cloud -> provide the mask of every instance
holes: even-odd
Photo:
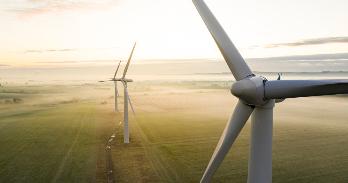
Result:
[[[75,51],[79,50],[74,48],[70,48],[68,49],[53,49],[37,50],[26,50],[25,53],[40,53],[55,52],[68,52]]]
[[[93,65],[97,64],[110,65],[114,65],[118,63],[118,59],[117,61],[114,59],[106,60],[108,59],[102,59],[100,60],[71,60],[53,61],[36,61],[33,63],[39,64],[43,64],[48,66],[51,65],[71,66],[76,66]]]
[[[81,63],[78,61],[38,61],[34,63],[47,64],[66,64]]]
[[[289,56],[275,57],[257,58],[249,58],[246,60],[255,61],[347,61],[348,63],[348,53],[335,53],[333,54],[323,54],[305,55],[295,55]]]
[[[267,48],[272,48],[288,46],[289,47],[303,46],[310,45],[317,45],[333,43],[348,43],[348,37],[324,37],[324,38],[306,39],[295,42],[283,43],[270,44],[265,46]]]
[[[5,10],[8,12],[12,12],[24,17],[27,17],[53,12],[57,13],[58,12],[78,10],[101,10],[115,6],[117,4],[118,0],[97,0],[99,1],[91,0],[26,0],[25,3],[22,3],[10,8],[10,9]]]
[[[107,47],[101,48],[103,47],[95,48],[71,48],[53,49],[30,49],[24,50],[24,53],[48,53],[67,52],[84,51],[94,51],[94,52],[99,51],[112,50],[120,47],[118,46],[114,46],[116,47]],[[23,53],[23,51],[20,52]]]

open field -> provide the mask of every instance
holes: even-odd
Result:
[[[117,143],[114,153],[115,168],[117,168],[116,175],[120,182],[198,182],[207,164],[221,134],[225,124],[236,102],[235,98],[229,94],[228,90],[200,88],[180,89],[168,88],[150,93],[134,93],[133,98],[137,113],[137,117],[132,122],[132,136],[133,144],[128,147]],[[348,105],[346,97],[314,97],[302,99],[290,99],[276,106],[275,113],[274,145],[273,156],[274,160],[273,177],[274,182],[348,182],[348,145],[348,128],[347,113]],[[247,164],[249,144],[249,122],[242,132],[236,143],[215,176],[214,182],[245,182],[247,175]],[[142,166],[143,159],[149,159],[154,172],[149,174],[142,171],[148,169],[148,165]],[[119,131],[123,131],[120,126]]]
[[[105,167],[104,154],[105,143],[114,126],[111,122],[115,117],[113,114],[102,111],[98,107],[99,103],[94,100],[84,93],[88,87],[78,86],[43,86],[27,87],[13,86],[7,88],[2,96],[3,101],[11,101],[15,97],[22,100],[17,103],[5,102],[1,104],[0,121],[0,182],[93,182],[105,182],[104,167]]]
[[[131,145],[122,144],[122,113],[113,113],[112,85],[81,85],[13,86],[0,90],[0,182],[106,182],[105,145],[111,133],[116,132],[116,138],[112,148],[115,182],[198,182],[207,164],[229,116],[237,100],[228,92],[228,82],[164,82],[159,85],[149,82],[128,85],[137,116],[131,116],[130,124],[131,130]],[[275,110],[273,162],[273,182],[348,182],[348,97],[314,97],[302,99],[290,99],[278,105]],[[214,182],[246,182],[247,164],[249,144],[249,121],[237,141],[214,178]],[[13,98],[22,99],[13,103]],[[119,105],[122,109],[122,100]]]

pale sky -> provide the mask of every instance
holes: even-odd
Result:
[[[134,57],[139,60],[146,59],[178,59],[201,58],[221,58],[221,55],[191,1],[190,0],[51,0],[0,0],[0,21],[1,25],[0,38],[0,65],[26,66],[50,63],[66,63],[76,61],[91,61],[121,59],[126,59],[134,42],[138,43]],[[243,56],[247,58],[272,57],[295,55],[330,54],[335,53],[348,53],[348,0],[205,0]]]

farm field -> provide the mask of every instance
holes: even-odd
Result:
[[[104,167],[105,167],[104,154],[105,142],[112,131],[112,125],[111,121],[114,116],[100,110],[96,102],[90,98],[78,98],[76,94],[82,88],[86,89],[86,87],[74,86],[43,86],[27,87],[13,86],[2,90],[5,94],[0,94],[2,102],[1,106],[0,119],[0,182],[105,182]],[[14,98],[21,102],[14,102]]]
[[[1,90],[0,119],[0,182],[106,182],[105,146],[111,134],[117,134],[112,146],[113,174],[117,182],[198,182],[207,164],[221,134],[227,120],[237,100],[231,95],[225,82],[215,83],[203,82],[167,83],[153,84],[145,82],[128,86],[136,115],[130,115],[131,144],[123,144],[122,112],[113,112],[112,85],[19,86],[14,86]],[[300,99],[291,99],[279,104],[275,111],[273,158],[273,182],[348,182],[348,130],[347,97],[337,96],[335,97],[317,97]],[[250,126],[249,121],[214,178],[214,182],[246,182]],[[119,105],[122,111],[122,92]]]
[[[132,145],[123,145],[121,140],[116,143],[113,152],[116,170],[115,175],[120,182],[198,182],[207,164],[221,134],[228,118],[237,100],[231,95],[227,89],[217,89],[206,87],[186,87],[186,89],[164,88],[157,92],[135,93],[132,98],[136,107],[137,114],[131,121],[131,135]],[[316,97],[300,99],[289,99],[279,104],[275,111],[273,159],[273,182],[348,182],[348,177],[348,152],[348,128],[347,113],[348,105],[346,97],[336,96],[334,97]],[[250,121],[249,121],[214,178],[214,182],[246,182],[249,144]],[[118,126],[119,139],[122,139],[122,125]],[[149,169],[153,169],[153,174],[149,173]]]

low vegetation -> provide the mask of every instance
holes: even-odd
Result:
[[[229,93],[227,83],[218,83],[216,87],[213,82],[201,83],[166,83],[154,84],[145,82],[135,86],[130,84],[129,89],[136,112],[136,116],[130,116],[131,144],[123,144],[122,113],[113,112],[113,94],[112,85],[53,86],[19,87],[10,91],[21,90],[25,92],[0,93],[1,101],[12,100],[12,105],[0,102],[0,182],[106,182],[105,145],[111,135],[116,132],[116,137],[112,147],[112,155],[114,166],[114,176],[117,182],[198,182],[207,164],[236,101]],[[290,99],[279,105],[275,111],[273,160],[273,179],[275,183],[334,182],[343,183],[348,182],[348,148],[347,97],[314,97],[300,100]],[[244,129],[214,178],[214,182],[246,182],[247,173],[250,127],[248,122]],[[122,110],[123,99],[121,95],[119,106]],[[15,103],[12,98],[22,99]]]

